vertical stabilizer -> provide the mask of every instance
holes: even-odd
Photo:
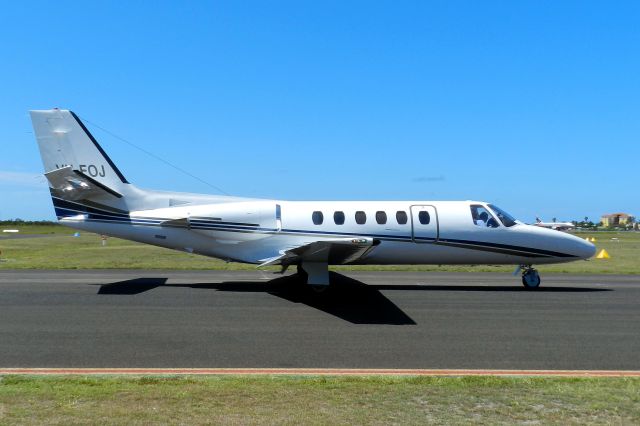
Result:
[[[31,119],[44,167],[44,174],[48,181],[52,197],[52,201],[58,218],[74,217],[81,213],[86,215],[89,220],[103,220],[126,217],[132,211],[157,209],[181,205],[228,202],[230,197],[146,190],[130,184],[78,117],[72,111],[59,109],[30,111]]]
[[[81,121],[72,111],[66,110],[53,109],[47,110],[30,111],[32,122],[45,170],[45,175],[60,169],[69,168],[97,184],[119,193],[128,182]]]

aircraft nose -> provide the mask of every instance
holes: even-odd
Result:
[[[592,243],[581,238],[571,235],[567,235],[567,237],[571,237],[572,241],[571,254],[582,259],[588,259],[595,255],[596,251],[596,246]]]
[[[588,259],[594,256],[596,252],[596,246],[592,243],[585,240],[582,240],[582,245],[583,243],[581,257],[584,259]]]

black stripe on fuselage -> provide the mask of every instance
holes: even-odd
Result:
[[[52,196],[52,200],[54,207],[66,208],[86,213],[106,214],[110,215],[124,218],[129,216],[128,212],[121,210],[115,209],[95,203],[91,203],[91,205],[67,200],[54,196]]]
[[[82,203],[71,202],[59,197],[57,190],[50,188],[50,191],[54,207],[62,205],[72,206],[76,206],[78,208],[75,210],[82,209],[90,208],[92,207],[103,212],[113,214],[123,215],[127,216],[129,212],[125,210],[87,200],[82,200]]]
[[[554,251],[518,246],[503,244],[487,242],[465,240],[453,239],[439,239],[437,243],[442,245],[446,245],[454,247],[463,247],[467,246],[473,250],[474,246],[489,248],[497,252],[497,250],[532,253],[538,255],[538,257],[577,257],[573,255]]]
[[[435,244],[444,246],[489,252],[518,256],[540,258],[553,257],[548,255],[531,252],[529,248],[525,249],[524,248],[518,249],[505,249],[491,246],[483,242],[471,241],[463,243],[455,243],[444,241],[439,241]]]
[[[198,223],[199,224],[227,224],[240,225],[250,227],[259,227],[259,224],[250,223],[232,222],[223,221],[218,218],[194,217],[190,217],[188,221],[192,224]]]
[[[572,258],[577,256],[560,252],[527,247],[518,246],[480,241],[453,239],[414,238],[410,235],[393,235],[321,231],[298,229],[283,229],[279,231],[274,228],[263,228],[256,224],[229,222],[223,222],[206,218],[200,218],[190,224],[190,229],[207,230],[225,232],[260,233],[266,234],[352,237],[354,236],[375,238],[384,241],[393,241],[412,242],[416,240],[422,242],[451,247],[491,252],[521,257],[543,258],[554,257]],[[79,214],[88,214],[87,221],[92,221],[104,223],[116,223],[140,226],[161,226],[162,222],[171,221],[167,218],[132,217],[128,214],[123,214],[106,211],[93,207],[86,206],[82,204],[52,197],[58,218],[70,217]]]
[[[62,199],[58,197],[52,196],[54,208],[72,211],[74,216],[78,214],[89,214],[91,219],[93,215],[101,218],[105,217],[117,219],[127,222],[134,221],[149,221],[155,224],[159,224],[170,221],[175,219],[167,218],[150,217],[140,216],[130,216],[129,212],[114,209],[94,203],[88,205],[81,203]],[[258,224],[224,221],[219,221],[214,218],[210,219],[206,218],[200,218],[192,222],[192,228],[203,226],[210,226],[215,227],[226,226],[239,227],[256,228],[260,225]]]

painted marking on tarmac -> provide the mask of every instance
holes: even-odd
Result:
[[[322,368],[0,368],[0,375],[142,375],[311,375],[334,376],[479,376],[530,377],[534,376],[551,377],[640,377],[640,370],[499,370],[483,369],[479,370],[471,369],[344,369]]]

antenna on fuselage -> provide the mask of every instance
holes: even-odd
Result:
[[[187,171],[157,155],[137,145],[93,122],[81,116],[82,121],[87,123],[108,134],[118,140],[125,143],[130,146],[163,163],[188,176],[220,192],[225,195],[229,196],[230,194],[222,189]]]

